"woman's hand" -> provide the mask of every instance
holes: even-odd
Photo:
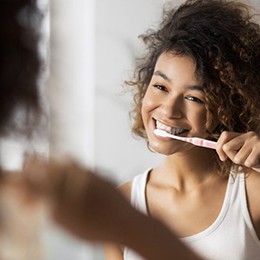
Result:
[[[247,133],[240,133],[224,131],[220,136],[217,143],[217,152],[221,160],[224,161],[228,159],[228,158],[236,164],[243,165],[256,171],[260,173],[260,136],[256,133],[252,131]]]

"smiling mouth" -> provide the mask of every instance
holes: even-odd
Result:
[[[166,131],[168,133],[175,135],[179,135],[184,133],[190,130],[182,128],[171,127],[164,124],[156,120],[156,128],[162,130]]]

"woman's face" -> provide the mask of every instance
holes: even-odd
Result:
[[[205,138],[208,136],[205,125],[206,123],[206,115],[205,100],[203,88],[203,82],[197,79],[195,73],[196,65],[193,59],[188,56],[179,56],[169,53],[164,53],[159,56],[149,85],[143,100],[142,109],[142,117],[144,125],[148,138],[150,148],[155,151],[163,154],[168,155],[178,152],[186,151],[195,148],[192,144],[187,143],[168,138],[159,137],[154,134],[154,129],[161,129],[173,134],[186,137],[200,137]]]

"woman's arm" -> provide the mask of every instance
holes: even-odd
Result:
[[[124,256],[124,246],[112,243],[108,242],[110,243],[105,243],[104,247],[105,251],[105,256],[106,260],[123,260]],[[119,186],[117,189],[130,204],[131,191],[131,188],[132,184],[130,181]]]
[[[104,247],[105,251],[105,259],[108,260],[123,260],[123,247],[121,247],[115,244],[111,243],[106,243]]]
[[[95,174],[85,168],[74,162],[58,163],[53,163],[38,165],[34,163],[26,167],[23,181],[27,190],[33,191],[33,196],[37,195],[45,200],[53,218],[59,225],[79,238],[92,241],[107,241],[121,245],[125,245],[131,248],[147,259],[200,259],[196,255],[177,239],[173,233],[163,224],[157,220],[146,216],[134,209],[124,197],[114,187],[111,183],[99,177]]]

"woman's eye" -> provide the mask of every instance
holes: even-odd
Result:
[[[187,100],[195,102],[202,104],[204,104],[204,102],[200,99],[196,97],[192,96],[189,96],[185,97]]]
[[[166,91],[168,91],[166,87],[165,86],[154,84],[156,85],[152,85],[159,90],[164,91],[168,92]]]

